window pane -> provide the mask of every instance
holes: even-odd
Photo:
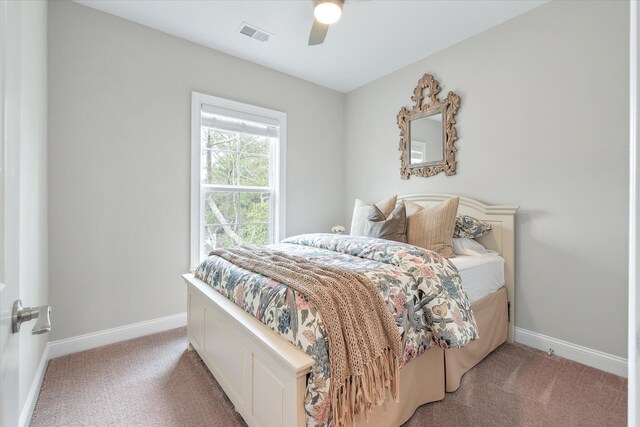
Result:
[[[201,163],[202,165],[202,182],[206,184],[237,185],[238,180],[237,173],[236,156],[227,152],[210,150],[211,151],[203,150]]]
[[[240,234],[243,238],[244,244],[264,245],[272,243],[269,234],[269,224],[259,224],[249,224],[240,226]]]
[[[271,243],[269,237],[269,224],[236,225],[236,224],[229,227],[235,233],[242,238],[242,244],[265,245]],[[231,237],[222,225],[210,225],[205,227],[204,244],[204,252],[206,256],[214,248],[226,248],[238,245],[236,238]]]
[[[211,191],[204,194],[204,218],[205,224],[223,224],[227,223],[231,224],[240,222],[240,206],[239,193],[235,192],[215,192]]]
[[[207,134],[207,138],[202,140],[201,159],[201,182],[207,184],[234,185],[238,185],[238,161],[239,135],[233,132],[225,132],[210,130]]]
[[[272,142],[270,138],[234,132],[224,131],[203,127],[201,142],[201,182],[205,184],[255,186],[269,187],[269,161]]]
[[[244,193],[239,193],[241,209],[241,222],[248,223],[269,223],[270,219],[270,208],[271,206],[269,193],[262,193],[246,192]]]
[[[208,255],[211,250],[218,248],[225,248],[235,246],[237,246],[237,243],[225,233],[223,227],[219,225],[209,225],[205,226],[203,243],[204,243],[204,254]]]
[[[271,244],[270,223],[270,193],[258,192],[226,192],[210,191],[203,194],[204,210],[204,234],[203,238],[205,253],[215,248],[246,244]]]
[[[263,155],[245,154],[241,154],[239,158],[239,184],[242,186],[252,186],[269,187],[269,157]]]
[[[268,156],[270,152],[270,138],[266,137],[262,137],[244,134],[238,134],[241,136],[239,138],[240,150],[245,153],[260,154]]]
[[[203,148],[208,148],[229,151],[234,151],[237,149],[238,139],[238,133],[234,132],[223,131],[216,129],[201,127],[201,144]]]

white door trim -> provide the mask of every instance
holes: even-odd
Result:
[[[25,427],[29,426],[38,398],[48,364],[49,358],[49,347],[47,343],[45,347],[36,371],[31,385],[22,408],[20,411],[19,422],[19,427]]]
[[[19,2],[0,0],[0,7],[0,137],[0,174],[1,200],[0,229],[1,263],[0,280],[4,285],[0,299],[0,427],[13,427],[19,423],[19,338],[11,332],[11,314],[13,302],[19,295],[19,199],[20,104],[21,76],[21,11],[23,5]]]

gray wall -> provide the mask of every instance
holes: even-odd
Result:
[[[53,340],[185,311],[184,288],[178,276],[188,269],[189,227],[189,99],[192,90],[284,111],[288,114],[287,179],[287,234],[327,230],[333,224],[348,224],[355,196],[373,202],[394,193],[437,192],[470,196],[492,204],[520,204],[517,222],[517,326],[620,356],[626,355],[627,175],[628,4],[624,2],[572,2],[554,1],[345,95],[73,3],[49,3],[49,218],[50,282],[55,326]],[[423,72],[433,73],[445,91],[453,90],[463,98],[459,114],[458,175],[401,181],[399,176],[397,112],[402,105],[411,106],[410,95]]]
[[[629,10],[628,2],[572,2],[554,1],[349,93],[346,100],[345,141],[345,178],[346,186],[344,219],[350,217],[354,197],[375,202],[393,193],[446,193],[466,195],[491,204],[520,204],[517,220],[516,277],[516,326],[620,356],[626,356],[627,292],[628,52]],[[445,95],[450,89],[461,96],[458,124],[458,175],[399,180],[397,113],[402,105],[411,106],[410,96],[418,80],[427,71],[439,80]]]
[[[47,94],[47,3],[43,1],[21,2],[20,69],[20,221],[19,256],[20,296],[25,306],[35,306],[48,304],[48,274],[47,251]],[[49,335],[31,335],[34,321],[23,325],[20,336],[19,406],[22,408],[46,345]]]
[[[49,173],[50,286],[55,340],[186,311],[186,296],[180,275],[189,268],[189,162],[191,90],[287,112],[287,235],[327,230],[342,220],[344,170],[335,160],[343,158],[344,95],[257,65],[74,3],[55,1],[49,5]]]

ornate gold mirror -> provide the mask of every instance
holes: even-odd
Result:
[[[460,97],[451,91],[444,100],[439,100],[437,95],[440,91],[439,83],[429,74],[425,74],[419,81],[411,98],[415,103],[411,111],[403,106],[397,116],[397,122],[400,128],[401,174],[401,179],[408,179],[411,175],[428,177],[444,171],[446,175],[454,175],[456,171],[455,150],[454,143],[457,139],[455,115],[459,107]],[[428,90],[425,102],[424,90]]]

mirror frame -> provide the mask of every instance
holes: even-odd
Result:
[[[424,74],[414,90],[411,98],[415,103],[411,110],[403,106],[397,116],[397,123],[400,129],[400,142],[399,146],[401,163],[400,174],[402,179],[408,179],[412,175],[422,177],[429,177],[444,171],[446,176],[455,175],[457,163],[455,159],[456,148],[454,144],[457,139],[456,123],[455,116],[460,105],[460,97],[454,93],[450,91],[445,99],[439,100],[437,95],[440,91],[440,85],[430,74]],[[443,113],[443,144],[444,160],[413,165],[410,162],[411,151],[410,146],[410,127],[411,121],[439,113]],[[424,90],[428,88],[428,102],[424,102],[425,98]]]

